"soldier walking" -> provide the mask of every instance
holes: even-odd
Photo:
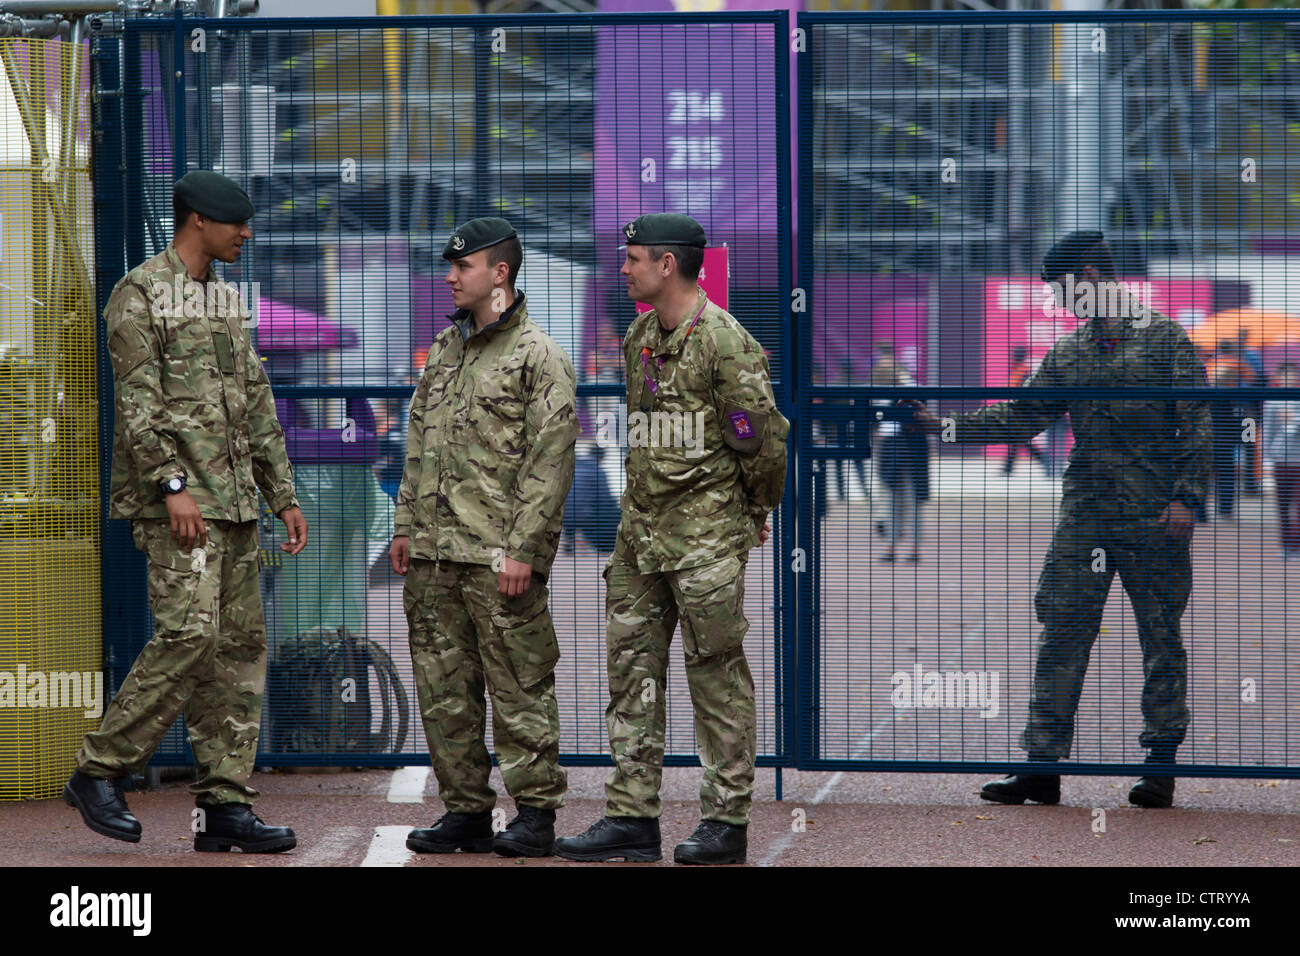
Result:
[[[624,341],[628,420],[627,484],[614,551],[606,565],[607,724],[615,766],[606,783],[607,813],[580,836],[556,840],[556,854],[573,860],[659,860],[661,855],[659,823],[669,645],[679,620],[703,772],[700,825],[674,852],[680,863],[737,863],[745,860],[756,747],[755,686],[741,645],[749,626],[742,610],[747,553],[768,538],[767,516],[783,497],[789,424],[776,408],[763,349],[735,318],[709,301],[697,282],[707,238],[702,227],[687,215],[651,214],[625,225],[627,297],[653,306],[635,319]]]
[[[560,652],[549,612],[546,581],[557,550],[564,504],[573,478],[575,441],[580,429],[576,413],[576,375],[566,353],[528,316],[526,296],[514,288],[523,253],[515,231],[504,219],[483,217],[457,227],[442,254],[451,263],[446,277],[456,306],[451,325],[434,339],[411,406],[406,461],[397,501],[390,557],[394,572],[407,576],[403,594],[418,694],[433,767],[447,812],[431,827],[410,831],[407,848],[423,853],[494,852],[507,856],[545,856],[553,853],[555,809],[562,805],[568,779],[559,764],[559,722],[553,671]],[[498,796],[489,782],[491,762],[485,743],[485,690],[492,698],[495,753],[518,814],[495,838],[490,815]]]
[[[110,517],[131,519],[134,544],[146,554],[154,636],[139,655],[96,732],[87,734],[63,796],[94,832],[138,843],[142,828],[128,808],[116,778],[141,770],[183,709],[198,774],[191,790],[202,813],[196,817],[194,847],[198,851],[279,852],[297,845],[292,829],[266,826],[250,808],[258,792],[248,785],[257,751],[267,659],[266,636],[259,590],[258,489],[285,525],[289,539],[280,549],[296,556],[307,543],[308,528],[295,496],[293,475],[267,377],[248,333],[251,315],[235,290],[212,273],[211,261],[235,262],[250,234],[253,204],[237,183],[209,171],[193,171],[174,184],[174,239],[163,252],[131,271],[114,288],[105,311],[106,336],[116,389]]]
[[[1144,728],[1138,739],[1152,768],[1129,792],[1129,802],[1146,807],[1171,806],[1175,779],[1168,775],[1187,730],[1186,656],[1179,624],[1191,590],[1190,542],[1196,513],[1206,495],[1212,448],[1208,402],[1150,399],[1116,400],[1018,398],[980,408],[955,419],[955,442],[1022,444],[1069,412],[1075,440],[1063,481],[1060,517],[1035,593],[1035,609],[1042,625],[1026,727],[1019,742],[1032,762],[1053,763],[1070,753],[1077,703],[1111,583],[1117,571],[1137,619],[1145,676],[1142,697]],[[1026,386],[1206,388],[1206,371],[1182,325],[1118,295],[1111,253],[1100,231],[1075,231],[1060,239],[1045,255],[1041,277],[1078,297],[1063,304],[1085,321],[1054,345]],[[999,803],[1058,803],[1060,795],[1058,774],[1021,774],[985,784],[980,796]],[[944,424],[915,400],[907,400],[922,427],[939,432]],[[1113,315],[1115,301],[1133,306]]]

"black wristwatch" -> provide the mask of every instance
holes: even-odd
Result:
[[[186,476],[182,474],[159,483],[159,488],[164,497],[169,495],[178,493],[186,488],[187,484]]]

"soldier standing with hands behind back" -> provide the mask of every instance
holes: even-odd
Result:
[[[406,463],[398,496],[390,555],[394,572],[407,576],[403,594],[418,694],[431,758],[447,812],[431,827],[410,831],[407,848],[423,853],[494,852],[507,856],[546,857],[553,850],[555,809],[562,805],[568,779],[559,764],[559,722],[553,671],[560,652],[549,613],[546,582],[557,548],[565,500],[572,482],[577,434],[576,375],[566,353],[529,317],[526,298],[514,289],[523,251],[514,229],[502,218],[482,218],[458,226],[443,251],[450,265],[446,278],[457,307],[450,326],[435,338],[411,406]],[[506,787],[515,801],[518,814],[504,831],[493,836],[491,813],[498,796],[488,781],[492,763],[485,744],[485,688],[492,698],[495,749]]]
[[[267,661],[266,637],[259,588],[258,489],[285,524],[289,539],[280,548],[294,556],[307,545],[307,524],[296,499],[292,471],[267,377],[247,331],[251,315],[234,290],[212,274],[211,261],[235,262],[251,232],[252,202],[236,182],[202,169],[188,174],[173,187],[174,239],[162,253],[133,270],[115,286],[104,313],[116,395],[110,516],[131,519],[135,545],[146,554],[154,632],[106,712],[100,729],[87,735],[63,797],[95,832],[130,842],[139,842],[142,827],[128,809],[116,778],[142,769],[183,708],[199,777],[191,789],[202,812],[195,828],[195,851],[279,852],[297,845],[292,829],[266,826],[250,809],[257,792],[248,785],[256,755]]]
[[[783,497],[789,424],[776,408],[763,349],[736,319],[709,301],[697,283],[707,238],[700,224],[685,215],[651,214],[623,227],[628,249],[623,268],[629,299],[654,307],[636,318],[624,341],[629,422],[626,488],[614,552],[605,566],[609,699],[606,716],[615,766],[606,783],[607,813],[580,836],[556,840],[556,854],[569,859],[651,861],[660,859],[659,796],[664,748],[668,651],[679,618],[703,773],[700,824],[690,839],[675,849],[677,863],[737,863],[745,860],[756,747],[755,689],[742,644],[748,625],[742,610],[747,553],[768,538],[767,516]],[[653,423],[637,438],[633,415],[703,423],[690,442],[675,442]]]
[[[1145,677],[1142,698],[1144,728],[1138,739],[1154,769],[1130,790],[1129,801],[1143,807],[1171,806],[1175,779],[1166,775],[1187,730],[1186,657],[1180,626],[1192,584],[1190,545],[1195,513],[1206,495],[1211,453],[1210,417],[1206,400],[1015,398],[956,417],[952,436],[958,443],[1025,443],[1069,411],[1075,442],[1064,477],[1059,521],[1036,588],[1035,606],[1041,630],[1027,722],[1020,743],[1032,762],[1049,764],[1067,756],[1072,744],[1076,707],[1112,580],[1117,570],[1137,620]],[[1058,300],[1074,289],[1077,300],[1061,303],[1085,321],[1053,346],[1026,387],[1156,387],[1184,389],[1206,387],[1206,372],[1185,330],[1177,322],[1121,297],[1110,252],[1101,231],[1075,231],[1062,238],[1045,255],[1041,278],[1056,285]],[[985,784],[980,797],[999,803],[1059,803],[1059,775],[1021,774]],[[938,433],[945,425],[916,400],[905,400],[922,427]],[[1135,306],[1119,316],[1107,315],[1108,304],[1120,300]]]

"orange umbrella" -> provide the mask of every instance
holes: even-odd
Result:
[[[1284,312],[1247,307],[1222,311],[1206,318],[1189,333],[1194,344],[1210,349],[1217,349],[1222,339],[1230,339],[1236,344],[1241,330],[1247,331],[1246,347],[1252,349],[1289,345],[1300,347],[1300,319]]]

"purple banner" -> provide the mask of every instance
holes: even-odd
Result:
[[[929,377],[927,339],[929,304],[929,280],[922,276],[896,274],[882,275],[845,273],[815,276],[812,316],[812,372],[815,385],[867,385],[879,345],[887,343],[893,347],[898,362],[908,370],[919,384],[927,384]]]
[[[769,25],[733,24],[634,24],[602,28],[598,36],[594,143],[595,235],[615,237],[623,224],[647,212],[679,211],[699,219],[715,246],[738,236],[773,232],[776,228],[777,194],[776,154],[772,147],[776,116],[771,90],[774,83],[774,32]],[[601,12],[650,12],[675,10],[670,0],[601,0]],[[759,3],[730,0],[725,10],[759,9]],[[800,4],[763,2],[761,9]]]

